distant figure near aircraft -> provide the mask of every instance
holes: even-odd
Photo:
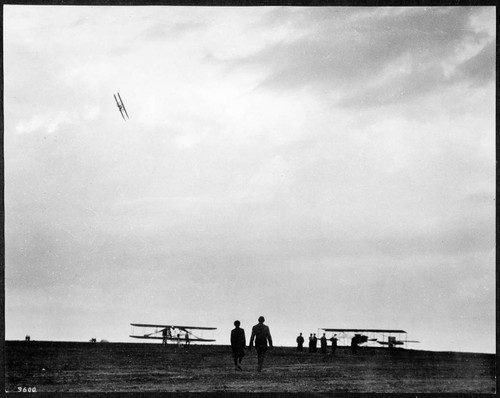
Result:
[[[177,347],[180,348],[180,335],[178,332],[177,337]]]
[[[313,351],[311,352],[316,353],[317,351],[317,340],[318,340],[315,333],[313,334],[312,343],[312,349]]]
[[[252,328],[252,332],[249,345],[249,350],[251,350],[255,338],[255,346],[257,351],[258,365],[258,371],[261,372],[263,367],[263,365],[268,343],[271,349],[273,345],[272,339],[268,325],[264,325],[265,318],[261,315],[258,319],[259,323]]]
[[[313,334],[311,333],[309,337],[309,350],[308,350],[311,354],[313,351],[313,342],[314,342],[313,338]]]
[[[321,353],[327,353],[327,339],[325,333],[323,333],[323,335],[320,340],[321,348]]]
[[[234,323],[235,328],[231,331],[231,335],[230,339],[232,352],[235,366],[236,370],[242,370],[241,363],[242,360],[245,355],[244,351],[246,344],[246,339],[244,329],[240,328],[240,321],[236,320]]]
[[[26,334],[25,341],[29,342],[30,341],[30,337],[31,336],[27,335]]]
[[[338,339],[335,337],[338,335],[334,334],[332,338],[328,339],[332,342],[332,356],[336,354],[335,353],[337,346]]]
[[[129,117],[123,102],[121,98],[119,93],[115,94],[114,93],[114,97],[117,105],[122,116],[125,121],[128,119],[129,119]],[[126,114],[127,119],[125,117]],[[117,96],[117,95],[118,95],[118,99]]]
[[[187,331],[185,334],[185,346],[188,347],[190,346],[190,341],[189,334]]]
[[[303,347],[304,339],[302,335],[302,333],[300,333],[296,340],[297,344],[297,351],[303,352]]]
[[[97,342],[96,338],[91,338],[90,341],[92,343],[96,343]]]
[[[168,328],[168,332],[166,328],[164,330],[163,328],[162,335],[163,339],[162,341],[162,345],[167,345],[168,337],[169,337],[168,334],[169,329]]]
[[[358,345],[360,342],[360,337],[362,337],[358,334],[355,334],[353,338],[351,340],[351,349],[353,354],[356,354],[357,352]]]

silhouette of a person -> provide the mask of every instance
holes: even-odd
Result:
[[[358,345],[360,340],[360,336],[359,334],[355,334],[353,338],[351,340],[351,349],[353,354],[356,354],[357,352]]]
[[[323,333],[323,335],[320,339],[321,349],[321,353],[326,353],[327,351],[327,339],[325,333]]]
[[[313,338],[313,334],[311,333],[309,337],[309,352],[312,353],[313,351],[313,342],[314,342]]]
[[[240,321],[236,320],[234,323],[235,328],[231,332],[231,346],[235,367],[238,370],[242,370],[241,363],[242,360],[245,355],[244,351],[246,344],[246,339],[244,329],[240,328]]]
[[[272,339],[268,325],[264,325],[265,319],[262,315],[258,319],[258,324],[253,326],[249,346],[250,351],[255,342],[255,347],[257,351],[258,365],[258,371],[261,372],[263,367],[264,360],[267,349],[268,343],[271,349],[273,345]]]
[[[302,333],[300,333],[296,340],[297,344],[297,351],[303,351],[303,347],[304,339],[302,335]]]
[[[338,338],[337,340],[336,336],[338,335],[334,334],[332,338],[328,339],[332,342],[332,355],[334,355],[337,347]]]
[[[315,333],[313,334],[312,349],[313,349],[312,352],[315,353],[317,352],[317,340],[318,340]]]

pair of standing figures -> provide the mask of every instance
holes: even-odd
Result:
[[[262,371],[265,355],[268,348],[268,343],[271,349],[273,346],[272,339],[268,325],[264,325],[265,319],[262,315],[258,319],[259,323],[253,326],[248,349],[251,350],[255,343],[255,347],[257,352],[258,366],[258,372]],[[240,323],[238,320],[234,322],[235,328],[231,332],[231,345],[235,367],[238,370],[242,370],[241,362],[245,354],[246,341],[244,329],[240,328]]]

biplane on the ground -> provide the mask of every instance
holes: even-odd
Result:
[[[403,330],[387,329],[362,329],[320,328],[323,332],[328,333],[330,339],[335,333],[339,345],[343,345],[347,346],[351,345],[352,338],[357,336],[358,345],[373,346],[377,346],[375,343],[393,348],[397,346],[407,346],[406,343],[418,343],[418,341],[407,340],[407,332]]]
[[[187,326],[171,325],[145,324],[138,324],[132,323],[131,325],[133,329],[132,333],[129,337],[140,339],[155,339],[162,340],[165,344],[169,341],[180,343],[201,342],[214,342],[215,338],[210,338],[203,336],[204,332],[216,330],[216,327]],[[192,332],[196,330],[196,334]]]
[[[378,344],[385,345],[389,347],[390,348],[394,348],[394,347],[399,345],[400,346],[405,345],[405,347],[407,343],[419,343],[419,341],[410,340],[404,339],[406,340],[399,340],[394,336],[388,336],[387,341],[377,341]]]
[[[117,91],[117,94],[114,94],[114,96],[115,100],[123,119],[126,120],[125,116],[125,114],[128,120],[129,118],[129,117],[124,104],[119,93]]]

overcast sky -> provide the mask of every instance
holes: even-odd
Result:
[[[4,98],[6,339],[18,339],[87,341],[91,338],[130,342],[130,322],[191,324],[217,327],[217,344],[227,344],[234,320],[239,319],[248,336],[259,315],[264,315],[277,345],[293,345],[298,333],[317,333],[319,328],[404,328],[418,349],[495,352],[495,7],[434,8],[156,7],[4,6]],[[119,91],[131,118],[124,122],[112,96]]]

